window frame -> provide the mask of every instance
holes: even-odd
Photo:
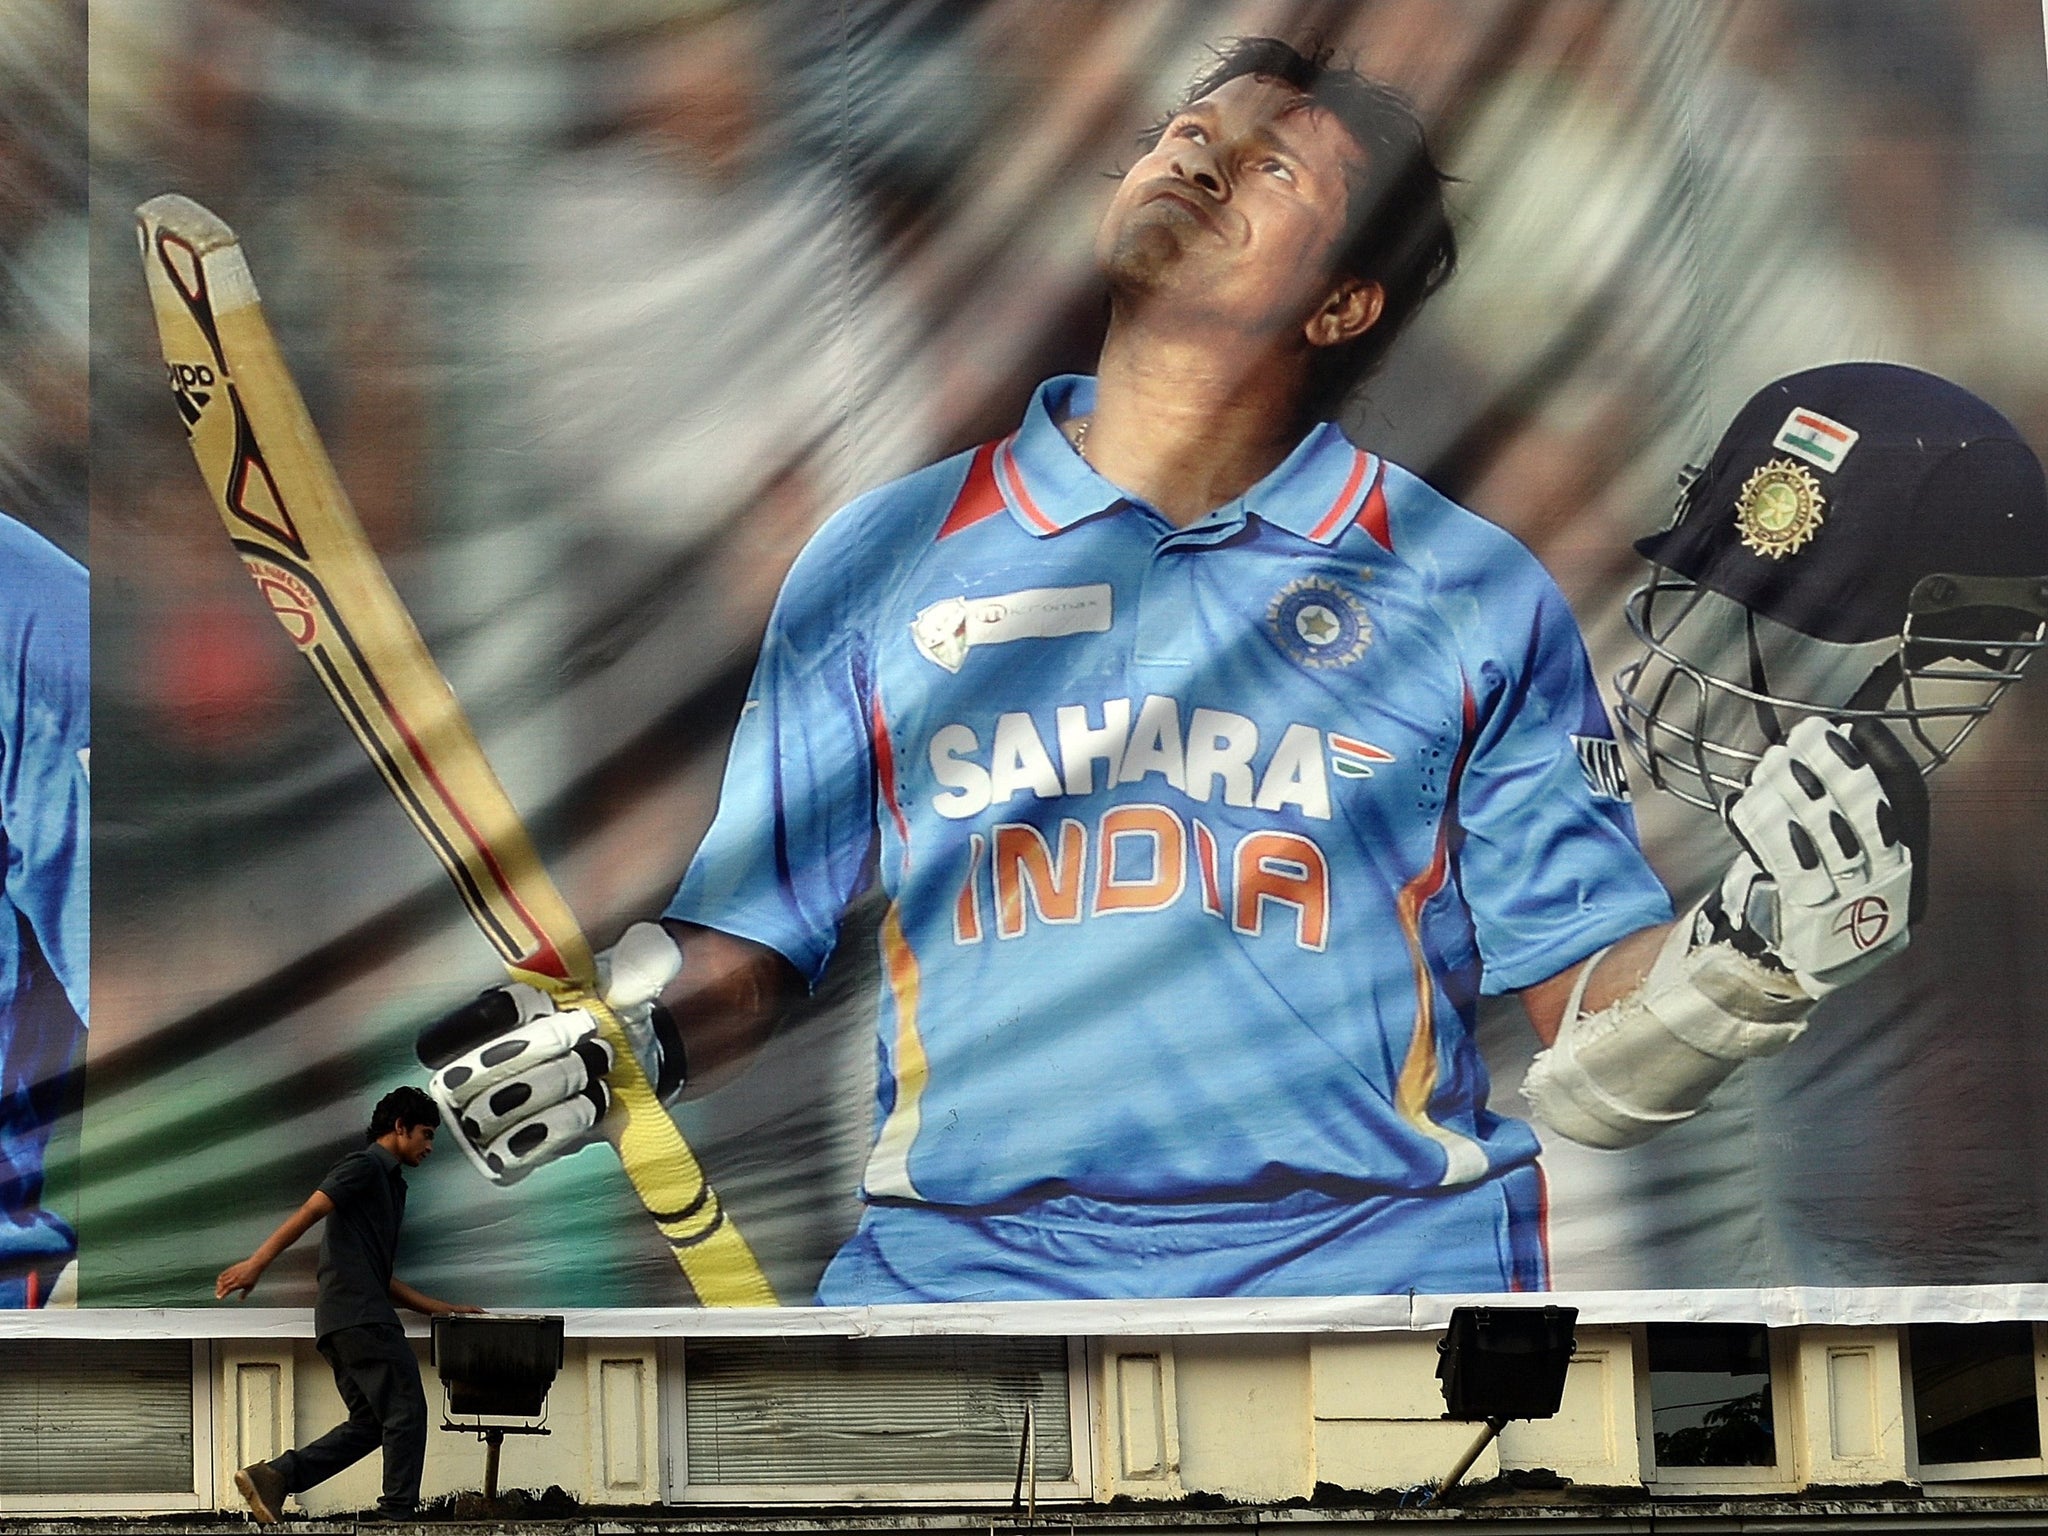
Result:
[[[1907,1462],[1910,1475],[1923,1485],[2048,1477],[2048,1323],[2033,1321],[2032,1327],[2036,1421],[2040,1453],[2034,1457],[1975,1462],[1925,1463],[1920,1459],[1917,1411],[1911,1355],[1911,1328],[1902,1324],[1897,1330],[1904,1418],[1908,1429]]]
[[[663,1504],[688,1506],[775,1505],[933,1505],[956,1504],[1008,1505],[1013,1497],[1014,1477],[998,1482],[692,1484],[688,1477],[686,1367],[687,1339],[671,1338],[660,1341],[658,1371]],[[1086,1503],[1093,1495],[1092,1402],[1084,1339],[1064,1338],[1067,1361],[1067,1402],[1070,1443],[1073,1449],[1073,1475],[1068,1479],[1037,1482],[1036,1498],[1039,1504]]]
[[[214,1476],[212,1347],[206,1340],[189,1340],[192,1429],[191,1491],[17,1494],[0,1494],[0,1519],[16,1516],[147,1514],[212,1511],[218,1508]],[[15,1336],[21,1342],[35,1343],[35,1335]]]
[[[1762,1323],[1767,1336],[1775,1461],[1766,1466],[1664,1467],[1656,1459],[1647,1323],[1637,1323],[1630,1329],[1632,1335],[1639,1462],[1643,1484],[1649,1492],[1792,1491],[1802,1487],[1795,1435],[1796,1402],[1793,1387],[1797,1366],[1797,1329],[1774,1328]]]

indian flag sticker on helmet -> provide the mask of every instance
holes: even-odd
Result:
[[[1773,448],[1790,453],[1830,473],[1837,469],[1859,437],[1858,433],[1841,423],[1809,410],[1794,408],[1773,440]]]
[[[1808,469],[1787,459],[1774,459],[1753,473],[1740,489],[1735,508],[1737,526],[1742,544],[1753,553],[1776,560],[1797,552],[1812,540],[1822,524],[1825,501],[1819,483]]]

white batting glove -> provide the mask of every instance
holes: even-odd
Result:
[[[1808,995],[1816,999],[1855,979],[1906,946],[1913,857],[1876,771],[1844,731],[1815,716],[1796,725],[1783,744],[1768,749],[1729,812],[1730,823],[1746,849],[1725,874],[1717,899],[1707,904],[1737,935],[1738,948],[1759,944],[1766,957],[1789,971]]]
[[[521,983],[491,990],[460,1012],[485,1016],[505,1026],[491,1040],[459,1056],[433,1074],[428,1090],[440,1105],[458,1145],[487,1180],[503,1186],[515,1183],[535,1168],[588,1144],[611,1103],[606,1078],[613,1065],[613,1051],[600,1035],[597,1019],[584,1009],[558,1010],[549,995]],[[619,1019],[647,1077],[665,1099],[681,1088],[683,1075],[680,1040],[655,1001],[680,970],[683,960],[671,937],[655,923],[639,923],[628,929],[616,946],[596,957],[605,1001]]]

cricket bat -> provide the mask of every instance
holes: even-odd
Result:
[[[274,339],[236,236],[224,222],[189,198],[165,194],[138,209],[141,249],[173,396],[199,467],[234,545],[272,611],[311,666],[382,778],[435,854],[512,978],[594,1015],[612,1052],[611,1105],[601,1127],[702,1305],[775,1305],[772,1287],[647,1078],[618,1021],[602,1001],[592,951],[356,518]]]

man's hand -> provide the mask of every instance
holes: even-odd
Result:
[[[557,1010],[551,997],[531,987],[515,984],[494,989],[429,1030],[429,1035],[466,1027],[481,1015],[497,1027],[487,1043],[469,1049],[435,1073],[429,1090],[447,1115],[459,1146],[485,1177],[502,1186],[514,1183],[534,1168],[587,1144],[611,1103],[606,1078],[614,1059],[593,1015],[581,1009]],[[645,1072],[664,1100],[674,1095],[684,1081],[681,1042],[656,999],[681,969],[682,957],[673,940],[657,925],[642,922],[628,929],[617,945],[597,958],[606,1001],[619,1018]]]
[[[1906,946],[1914,862],[1926,849],[1908,845],[1920,816],[1905,814],[1894,802],[1924,791],[1911,763],[1883,775],[1845,730],[1810,717],[1795,727],[1784,743],[1766,752],[1728,815],[1743,850],[1702,912],[1707,931],[1696,938],[1731,937],[1738,947],[1791,973],[1809,997],[1819,998],[1859,976]]]
[[[224,1300],[233,1293],[245,1300],[270,1264],[312,1226],[333,1211],[333,1200],[324,1192],[316,1190],[291,1217],[281,1224],[249,1258],[222,1271],[217,1278],[215,1295],[217,1300]]]
[[[217,1278],[215,1294],[217,1301],[226,1299],[231,1295],[238,1295],[238,1299],[245,1299],[253,1290],[267,1267],[252,1257],[223,1270]]]
[[[452,1304],[427,1295],[394,1276],[389,1283],[388,1293],[394,1303],[429,1316],[464,1315],[481,1315],[486,1309],[470,1304]]]

